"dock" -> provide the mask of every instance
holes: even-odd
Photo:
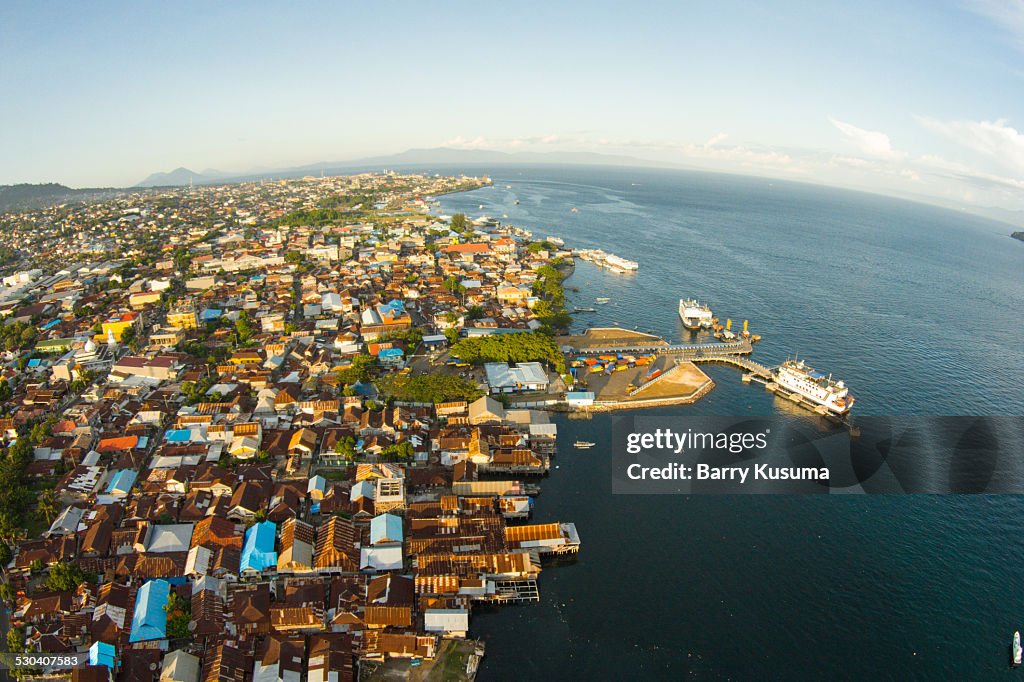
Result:
[[[712,354],[694,357],[689,360],[695,364],[725,364],[745,370],[744,381],[749,381],[752,377],[763,383],[771,382],[774,378],[774,373],[773,369],[737,354]]]
[[[679,355],[691,360],[723,356],[744,355],[752,353],[753,347],[749,340],[744,339],[733,342],[720,342],[700,344],[670,344],[655,335],[615,328],[591,328],[583,335],[566,338],[561,348],[565,352],[578,355],[591,355],[629,353],[650,353]]]
[[[541,601],[536,579],[526,580],[500,580],[495,582],[495,591],[489,601],[498,604],[518,604]]]

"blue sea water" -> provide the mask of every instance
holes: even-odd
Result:
[[[1024,499],[1011,496],[794,497],[620,496],[611,495],[610,417],[586,421],[559,420],[558,468],[544,482],[534,521],[575,521],[585,544],[578,562],[542,573],[540,604],[476,614],[472,634],[489,642],[480,678],[683,679],[1012,679],[1022,674],[1007,667],[1012,630],[1024,627]],[[873,195],[759,178],[651,169],[543,166],[457,169],[472,174],[491,172],[495,186],[441,198],[444,212],[489,215],[578,247],[599,248],[641,262],[637,274],[617,275],[582,262],[566,284],[577,288],[569,304],[599,309],[577,317],[576,325],[650,329],[669,338],[689,338],[675,314],[679,297],[698,297],[737,328],[745,318],[763,339],[752,357],[769,366],[795,354],[848,382],[861,415],[1024,415],[1024,356],[1020,336],[1024,297],[1024,244],[1009,239],[1010,226],[943,209]],[[755,385],[744,385],[730,367],[708,367],[717,387],[698,404],[648,414],[802,415]],[[571,448],[577,437],[600,443],[590,451]],[[609,297],[612,303],[595,306],[595,297]]]

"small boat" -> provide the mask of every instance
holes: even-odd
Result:
[[[588,307],[574,307],[574,312],[581,313],[589,313],[596,312],[596,308]]]
[[[1021,665],[1022,661],[1022,654],[1021,637],[1019,631],[1015,631],[1013,638],[1012,647],[1013,665]]]
[[[611,298],[603,297],[598,297],[594,300],[599,304],[605,304],[609,302]]]
[[[575,447],[579,449],[587,449],[592,447],[596,445],[596,442],[583,441],[577,440],[574,444]],[[1019,634],[1018,632],[1017,641],[1018,647],[1019,649]]]
[[[578,209],[575,207],[574,206],[571,210],[572,213],[578,213]]]
[[[516,199],[514,202],[515,205],[519,205],[520,204],[520,200]]]

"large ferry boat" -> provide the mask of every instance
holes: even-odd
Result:
[[[632,270],[637,270],[639,266],[638,262],[629,260],[613,254],[608,254],[605,261],[611,268],[618,268],[625,271]]]
[[[855,400],[843,382],[815,370],[801,360],[788,360],[780,365],[776,373],[776,381],[782,387],[799,395],[816,404],[820,405],[837,414],[845,414],[850,410]]]
[[[713,324],[713,314],[710,308],[706,305],[700,304],[694,299],[680,299],[679,304],[679,315],[685,328],[690,330],[709,329]]]

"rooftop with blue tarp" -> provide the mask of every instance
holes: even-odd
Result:
[[[380,311],[382,314],[401,315],[405,313],[405,302],[396,299],[394,299],[380,306]]]
[[[402,525],[402,521],[400,517],[386,513],[376,516],[371,520],[370,529],[370,538],[371,544],[377,544],[389,542],[402,542],[403,538]]]
[[[106,493],[114,493],[119,492],[127,494],[131,489],[137,478],[137,472],[130,469],[123,469],[116,472],[110,480],[106,489]]]
[[[165,437],[168,442],[177,443],[183,443],[191,441],[191,429],[173,429],[165,432]]]
[[[105,666],[110,670],[114,670],[116,666],[116,648],[112,645],[106,642],[96,641],[90,647],[88,651],[89,657],[89,664],[95,666],[101,665]]]
[[[146,582],[137,592],[134,614],[132,620],[129,642],[133,642],[166,639],[167,614],[166,607],[169,601],[170,585],[166,580],[157,579]]]
[[[277,566],[277,554],[275,550],[276,530],[276,524],[270,521],[264,521],[250,527],[246,532],[240,563],[240,571],[249,570],[259,572]]]
[[[199,316],[202,321],[213,321],[218,319],[222,316],[222,311],[218,309],[209,308],[202,311]]]

